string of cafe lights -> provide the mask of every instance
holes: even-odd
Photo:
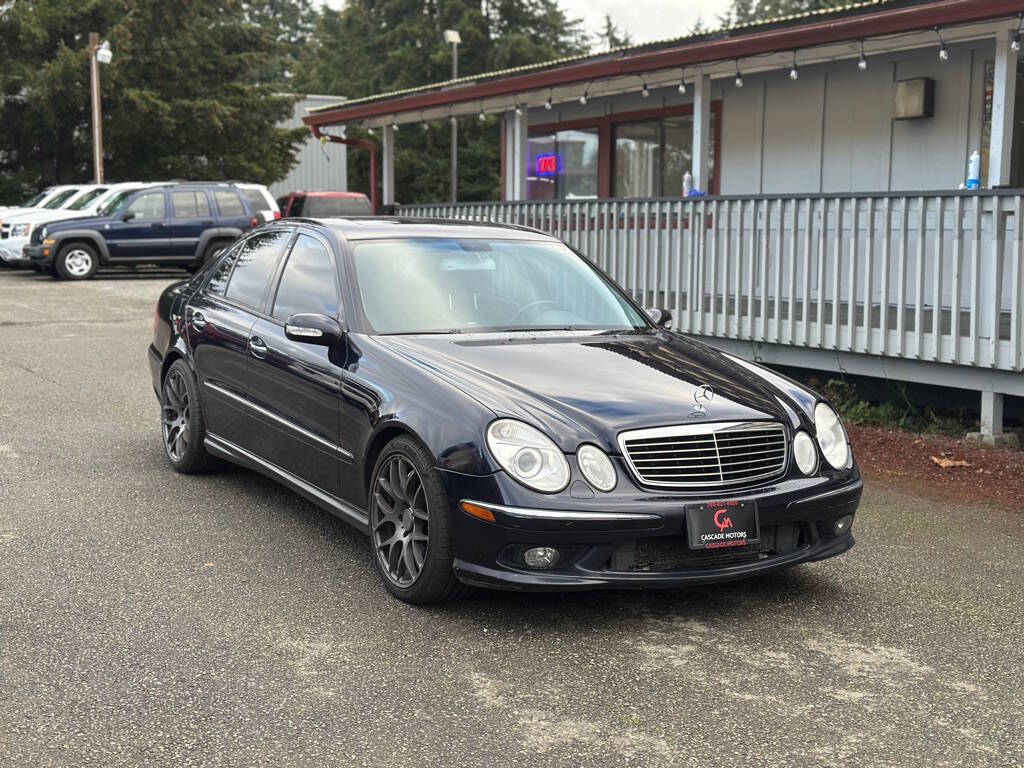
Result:
[[[776,51],[742,59],[738,58],[733,60],[734,70],[734,86],[738,89],[745,86],[741,66],[754,60],[777,56],[782,52]],[[1013,51],[1020,51],[1022,36],[1024,32],[1024,12],[1017,13],[1017,25],[1012,35],[1010,47]],[[937,57],[944,63],[950,59],[950,53],[939,25],[932,28],[938,44]],[[856,60],[856,66],[859,71],[866,71],[869,67],[869,58],[865,47],[866,39],[857,40],[859,50]],[[795,49],[790,52],[791,61],[788,78],[796,82],[800,76],[798,57],[799,49]],[[870,38],[874,42],[884,42],[920,35],[920,30]],[[648,72],[637,75],[640,83],[639,95],[643,98],[649,98],[651,91],[648,82]],[[513,96],[513,107],[516,115],[521,116],[530,105],[517,94]],[[688,91],[686,72],[687,68],[683,65],[680,70],[677,92],[684,96]],[[591,80],[587,82],[582,93],[577,99],[580,105],[586,105],[591,97],[591,90],[595,83]],[[553,109],[554,88],[550,86],[546,100],[541,104],[547,112]],[[488,114],[481,99],[477,115],[481,121],[486,121]],[[421,109],[419,118],[426,130],[428,121]],[[451,120],[457,120],[449,104],[446,116]],[[727,63],[727,60],[704,63],[704,67]],[[371,136],[376,134],[371,126],[366,129]],[[398,131],[398,124],[393,122],[392,129]]]

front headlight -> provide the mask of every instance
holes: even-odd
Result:
[[[849,461],[850,453],[847,435],[840,419],[833,409],[820,401],[815,407],[814,416],[817,440],[823,454],[830,465],[836,469],[845,469]]]
[[[22,224],[15,224],[11,226],[10,237],[24,237],[28,236],[31,230],[31,224],[24,223]]]
[[[583,475],[597,489],[604,492],[609,492],[614,489],[617,482],[617,476],[614,466],[608,456],[599,447],[589,444],[583,444],[577,451],[577,462]]]
[[[816,471],[818,461],[817,450],[811,437],[807,432],[801,430],[796,433],[793,444],[794,457],[797,465],[803,474],[810,476]]]
[[[516,480],[529,487],[544,492],[553,493],[563,490],[569,482],[569,467],[564,455],[552,441],[537,429],[520,421],[511,419],[499,419],[488,427],[486,435],[488,447],[500,466]]]

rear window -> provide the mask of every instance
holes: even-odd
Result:
[[[310,196],[307,200],[303,214],[308,217],[327,217],[338,216],[367,215],[371,213],[371,208],[368,199],[364,197],[358,198],[347,198]]]
[[[271,205],[258,189],[247,188],[242,190],[254,211],[260,211],[271,210]]]
[[[245,210],[241,200],[237,193],[232,190],[217,189],[214,194],[217,209],[220,215],[226,217],[240,217],[245,215]]]

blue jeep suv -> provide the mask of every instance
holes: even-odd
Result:
[[[151,264],[183,266],[195,270],[214,257],[244,231],[258,225],[259,221],[242,191],[230,184],[175,183],[155,185],[128,193],[121,199],[112,201],[99,216],[50,223],[34,232],[29,243],[23,247],[23,255],[44,271],[60,279],[78,280],[91,278],[100,266]]]

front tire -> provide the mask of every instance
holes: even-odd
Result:
[[[178,359],[171,365],[164,379],[161,391],[161,430],[165,453],[173,469],[181,474],[194,474],[207,471],[215,466],[215,459],[205,449],[206,430],[195,377],[184,360]]]
[[[406,436],[393,439],[382,451],[375,465],[370,487],[370,538],[374,564],[386,587],[391,594],[408,603],[427,604],[459,599],[469,592],[469,588],[458,581],[453,570],[453,555],[450,533],[449,502],[431,456],[418,442]]]
[[[99,259],[96,250],[91,246],[84,243],[71,243],[60,250],[54,263],[58,277],[67,280],[82,280],[92,278],[99,266]]]

